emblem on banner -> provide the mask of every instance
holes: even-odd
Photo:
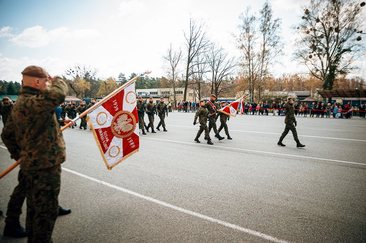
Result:
[[[111,128],[113,135],[114,135],[119,138],[125,138],[129,136],[135,131],[136,125],[136,120],[133,114],[127,111],[118,111],[113,118]]]
[[[96,121],[99,126],[101,126],[105,124],[107,122],[108,116],[105,112],[99,112],[96,117]]]
[[[135,92],[131,91],[129,91],[126,95],[126,101],[127,103],[132,104],[136,103],[136,96]]]

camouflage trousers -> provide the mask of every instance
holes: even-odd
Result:
[[[160,120],[158,124],[157,128],[160,128],[161,125],[165,131],[166,128],[165,123],[165,114],[161,114],[163,115],[159,115],[159,118]]]
[[[58,197],[60,190],[61,166],[59,165],[51,168],[34,171],[22,171],[24,183],[26,189],[27,207],[26,228],[28,232],[28,243],[47,243],[52,242],[52,234],[58,213]]]
[[[209,123],[209,127],[208,128],[210,133],[212,128],[213,130],[216,136],[217,134],[218,136],[218,132],[216,123],[216,119],[214,118],[210,118],[208,119]]]
[[[227,137],[230,137],[228,129],[228,126],[226,122],[221,122],[220,126],[218,130],[218,133],[220,133],[223,128]]]
[[[151,128],[153,132],[154,130],[154,114],[150,115],[149,113],[148,115],[149,125],[148,123],[147,129],[150,128]]]
[[[201,122],[199,130],[197,133],[196,138],[197,140],[201,135],[203,131],[205,132],[205,136],[204,138],[208,140],[211,140],[209,134],[209,130],[207,126],[207,124],[202,124]]]
[[[144,114],[138,113],[139,125],[139,127],[144,133],[145,129]]]
[[[298,138],[297,132],[296,130],[296,126],[295,128],[294,124],[286,124],[285,130],[283,132],[279,140],[279,142],[282,142],[283,140],[286,136],[291,129],[291,131],[295,140],[298,145],[300,142]]]
[[[87,117],[85,116],[81,118],[79,129],[80,127],[80,129],[84,128],[85,131],[87,128]]]
[[[14,189],[9,201],[8,204],[5,222],[8,224],[19,224],[19,219],[22,212],[22,207],[24,203],[26,196],[26,191],[24,177],[22,170],[19,170],[18,177],[18,184]]]

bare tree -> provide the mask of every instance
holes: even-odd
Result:
[[[189,29],[189,33],[183,33],[186,41],[187,52],[185,72],[184,91],[184,101],[187,97],[187,92],[189,81],[191,77],[194,73],[194,65],[197,65],[197,62],[194,62],[195,58],[200,55],[206,50],[210,43],[206,36],[206,33],[203,28],[203,25],[196,24],[194,20],[190,19]]]
[[[221,92],[222,84],[225,80],[228,81],[228,77],[233,74],[234,69],[237,65],[234,58],[229,58],[227,53],[225,52],[223,48],[219,48],[212,44],[210,50],[206,56],[207,61],[209,68],[211,76],[210,80],[211,84],[211,93],[216,95],[218,97]]]
[[[259,27],[261,39],[259,57],[259,73],[257,85],[258,93],[258,98],[261,99],[261,93],[264,86],[264,83],[269,74],[269,65],[273,63],[277,56],[282,53],[282,44],[280,41],[280,37],[278,33],[280,28],[280,19],[273,19],[273,12],[271,7],[266,0],[263,7],[260,12],[260,17],[259,19],[260,23]]]
[[[239,26],[240,34],[237,39],[238,43],[238,47],[241,51],[242,56],[242,60],[240,64],[243,70],[244,75],[249,84],[248,83],[250,97],[250,101],[253,102],[254,96],[254,85],[258,75],[257,72],[257,61],[254,59],[256,58],[255,47],[257,40],[256,21],[256,17],[250,13],[250,9],[248,7],[246,12],[240,16],[241,22]]]
[[[206,56],[202,55],[198,55],[194,60],[193,71],[193,78],[195,81],[197,91],[198,99],[199,100],[201,100],[202,94],[202,86],[204,82],[204,78],[205,74],[209,72],[207,59]]]
[[[96,77],[96,75],[97,71],[94,69],[89,67],[77,65],[75,66],[70,68],[66,70],[65,74],[68,82],[68,84],[72,91],[79,97],[94,97],[97,93],[99,89],[100,81],[99,83]]]
[[[169,71],[168,71],[170,78],[170,82],[172,86],[173,90],[174,103],[174,107],[176,107],[177,103],[176,94],[176,82],[178,74],[178,72],[177,68],[179,63],[180,63],[182,55],[182,51],[179,49],[178,51],[174,51],[172,47],[172,45],[171,44],[165,57],[164,55],[164,59],[169,63]]]
[[[268,2],[265,2],[259,14],[259,18],[250,12],[249,8],[240,16],[241,24],[239,25],[240,35],[237,37],[238,47],[242,54],[241,66],[243,70],[244,77],[248,82],[250,97],[251,101],[253,101],[256,88],[258,91],[258,98],[261,99],[261,92],[264,86],[264,82],[270,73],[270,65],[274,63],[278,54],[280,54],[282,45],[279,36],[280,20],[273,18],[272,8]]]
[[[311,0],[308,6],[305,8],[300,25],[297,27],[299,34],[299,39],[297,43],[299,47],[295,54],[296,58],[307,67],[312,75],[323,82],[323,89],[328,90],[332,89],[334,81],[339,74],[347,74],[354,68],[352,65],[357,55],[361,54],[362,47],[360,43],[362,31],[361,9],[366,3],[355,0]]]

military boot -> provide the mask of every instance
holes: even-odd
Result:
[[[58,206],[58,216],[60,216],[67,215],[71,213],[71,209],[67,209],[63,208],[60,206]]]
[[[197,138],[194,139],[194,140],[196,143],[200,143],[200,140]]]
[[[227,138],[228,140],[232,140],[232,137],[228,136]]]
[[[297,148],[301,148],[306,146],[304,145],[299,142],[298,144],[297,142]]]
[[[159,131],[160,131],[160,128],[158,127],[155,128]]]
[[[286,146],[286,145],[281,142],[283,141],[280,141],[276,144],[283,147]]]
[[[218,134],[217,134],[214,136],[220,140],[223,140],[225,138],[223,137],[222,137]]]
[[[27,233],[25,229],[21,226],[19,222],[15,222],[17,223],[6,223],[5,227],[4,228],[3,236],[16,238],[20,238],[27,237],[28,234]]]
[[[212,145],[213,145],[212,141],[209,139],[207,142],[207,144]]]

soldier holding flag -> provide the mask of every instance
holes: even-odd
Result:
[[[205,105],[205,107],[208,111],[209,112],[208,117],[209,125],[208,130],[209,128],[209,133],[213,128],[215,135],[215,137],[219,139],[219,140],[223,140],[224,138],[219,135],[216,124],[217,112],[218,106],[217,108],[216,100],[216,96],[213,94],[211,94],[210,99]]]
[[[232,139],[229,133],[227,122],[229,120],[230,116],[222,112],[219,113],[220,121],[220,126],[218,130],[219,134],[223,128],[225,132],[225,133],[227,137],[227,139],[232,140]],[[224,107],[228,104],[227,102],[223,102],[222,105],[222,107]]]

